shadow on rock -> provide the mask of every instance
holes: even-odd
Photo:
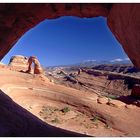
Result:
[[[69,131],[64,130],[50,125],[44,122],[26,110],[20,106],[16,103],[8,96],[1,90],[0,91],[0,108],[1,112],[0,119],[0,136],[5,137],[85,137],[88,135],[85,135]]]

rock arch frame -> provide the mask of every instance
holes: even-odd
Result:
[[[43,20],[47,18],[56,18],[60,16],[68,15],[72,15],[82,17],[88,17],[103,16],[107,17],[108,24],[111,30],[122,45],[124,49],[132,61],[136,66],[140,68],[140,40],[139,36],[140,32],[140,11],[139,13],[140,4],[0,4],[0,59],[2,59],[6,53],[10,50],[16,41],[28,30]],[[2,124],[4,119],[8,116],[13,116],[13,118],[10,118],[8,123],[10,123],[10,130],[7,131],[7,125],[2,129],[1,134],[4,132],[9,135],[14,136],[51,136],[55,134],[57,136],[74,136],[74,134],[66,131],[54,128],[45,124],[39,120],[34,116],[30,114],[22,108],[16,104],[8,97],[1,91],[0,98],[1,107],[0,105],[1,110],[5,111],[0,117]],[[27,130],[27,125],[23,125],[27,121],[31,129]],[[15,128],[15,123],[13,122],[19,123],[18,127]],[[9,132],[12,128],[12,134],[9,134]]]
[[[140,31],[140,14],[139,10],[140,8],[140,4],[135,3],[120,3],[122,4],[116,3],[110,4],[104,3],[106,4],[90,3],[73,3],[75,4],[69,3],[48,3],[32,4],[28,3],[24,4],[12,3],[13,4],[7,3],[1,3],[0,6],[0,59],[2,59],[8,52],[22,35],[27,31],[45,19],[50,19],[57,18],[61,16],[69,16],[88,17],[86,18],[101,16],[107,17],[107,23],[110,29],[119,42],[122,44],[124,50],[127,54],[133,63],[136,67],[140,68],[140,37],[139,39]]]

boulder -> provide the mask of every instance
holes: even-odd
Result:
[[[98,103],[101,104],[107,104],[109,100],[108,98],[104,97],[99,97],[97,100]]]

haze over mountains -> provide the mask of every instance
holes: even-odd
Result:
[[[65,65],[50,66],[48,67],[58,67],[67,66],[71,66],[86,67],[92,67],[97,65],[108,64],[128,64],[133,65],[129,58],[122,58],[124,59],[120,58],[115,58],[117,59],[107,60],[94,60],[96,59],[87,60],[81,61],[83,62],[76,63]]]
[[[123,58],[125,59],[117,58],[116,59],[110,60],[104,60],[98,61],[100,60],[93,60],[95,59],[91,60],[86,60],[78,64],[74,64],[76,65],[83,66],[81,67],[85,67],[89,66],[87,67],[92,66],[104,64],[132,64],[132,63],[129,58]]]

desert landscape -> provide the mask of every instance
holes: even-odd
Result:
[[[27,46],[26,52],[28,56],[18,53],[10,58],[7,65],[1,61],[0,65],[0,108],[1,112],[0,119],[0,137],[110,137],[140,137],[140,122],[139,124],[140,113],[140,40],[139,36],[140,32],[140,4],[138,3],[51,3],[0,3],[0,61],[4,58],[16,44],[20,39],[21,36],[31,29],[45,20],[58,18],[61,23],[68,20],[65,17],[72,16],[85,19],[99,17],[100,22],[102,23],[94,22],[99,26],[96,28],[101,29],[104,24],[106,28],[101,32],[102,36],[107,30],[112,40],[115,39],[121,44],[115,45],[103,45],[103,47],[99,49],[100,45],[92,44],[88,42],[86,37],[90,35],[92,41],[97,36],[97,32],[95,32],[95,36],[88,33],[85,34],[80,31],[79,35],[73,33],[70,37],[68,32],[63,35],[62,32],[58,33],[54,32],[55,36],[58,40],[54,41],[54,36],[50,37],[51,33],[46,40],[45,35],[40,31],[44,36],[37,37],[33,40],[29,38],[28,42],[33,41],[33,45],[19,43],[21,48]],[[110,54],[116,55],[117,51],[110,52],[111,47],[120,47],[120,45],[128,57],[126,60],[131,60],[131,63],[114,63],[110,62],[96,63],[87,62],[89,63],[76,64],[68,65],[44,67],[38,58],[34,53],[35,51],[43,61],[51,61],[52,63],[64,54],[67,56],[61,59],[63,61],[78,55],[70,55],[76,53],[81,56],[80,49],[84,53],[91,54],[94,58],[97,49],[101,53],[100,59],[104,56],[102,53],[104,47],[106,52],[108,52],[107,59]],[[69,51],[63,51],[71,42],[66,42],[70,38],[80,36],[80,45],[71,44]],[[88,21],[89,26],[91,29],[85,28],[85,24],[81,21],[84,27],[77,23],[74,17],[72,24],[66,28],[68,28],[72,31],[70,27],[77,25],[75,30],[79,27],[90,31],[93,26],[91,26],[92,22]],[[45,51],[43,48],[37,41],[41,40],[43,37],[46,42],[49,41],[56,42],[56,48],[53,44],[45,45]],[[99,40],[99,43],[103,43],[101,36],[93,41]],[[62,31],[60,27],[58,27],[51,31]],[[62,41],[60,46],[57,44],[62,36],[63,36]],[[51,54],[49,54],[49,47],[54,48]],[[59,49],[64,41],[65,46],[64,48]],[[46,28],[42,28],[42,31],[49,31],[45,25]],[[54,56],[55,59],[48,59],[49,56]],[[60,52],[59,57],[54,52]],[[82,48],[76,50],[81,44]],[[118,62],[120,62],[121,58],[117,58]],[[43,54],[45,54],[45,59],[43,60]],[[62,24],[63,28],[67,24]],[[110,46],[108,50],[105,47]],[[89,49],[94,48],[91,52]],[[82,39],[81,35],[85,35]],[[76,39],[72,42],[76,43]],[[73,47],[74,51],[70,51]],[[86,52],[83,48],[87,48]],[[106,36],[103,40],[106,41]],[[67,40],[65,37],[68,35]]]
[[[104,73],[104,71],[94,71],[82,69],[80,72],[75,70],[75,73],[69,73],[69,75],[76,74],[73,80],[70,80],[70,75],[67,79],[63,76],[59,74],[61,73],[66,74],[66,70],[65,73],[63,67],[63,71],[57,68],[56,74],[61,77],[56,79],[56,76],[52,76],[54,71],[52,71],[52,75],[47,71],[43,71],[43,73],[38,74],[34,74],[33,67],[29,74],[28,67],[28,60],[26,57],[18,55],[11,58],[9,65],[0,64],[0,71],[1,79],[0,83],[1,91],[10,97],[10,99],[25,109],[44,122],[52,126],[76,133],[82,134],[86,136],[139,136],[140,132],[139,130],[140,126],[138,122],[139,122],[140,113],[139,104],[139,99],[132,95],[131,96],[132,89],[127,88],[128,85],[123,85],[125,84],[121,82],[127,77],[134,79],[134,81],[140,78],[131,75],[121,74],[122,77],[120,81],[120,73],[114,72],[118,78],[111,81],[107,80],[106,76],[112,75],[112,73]],[[1,136],[9,135],[9,136],[13,135],[11,130],[1,131]],[[18,127],[18,120],[14,127]],[[14,117],[9,115],[10,119]],[[107,92],[107,89],[112,92]],[[47,77],[47,73],[50,75]],[[90,82],[93,85],[89,85]],[[75,82],[74,79],[78,81]]]

